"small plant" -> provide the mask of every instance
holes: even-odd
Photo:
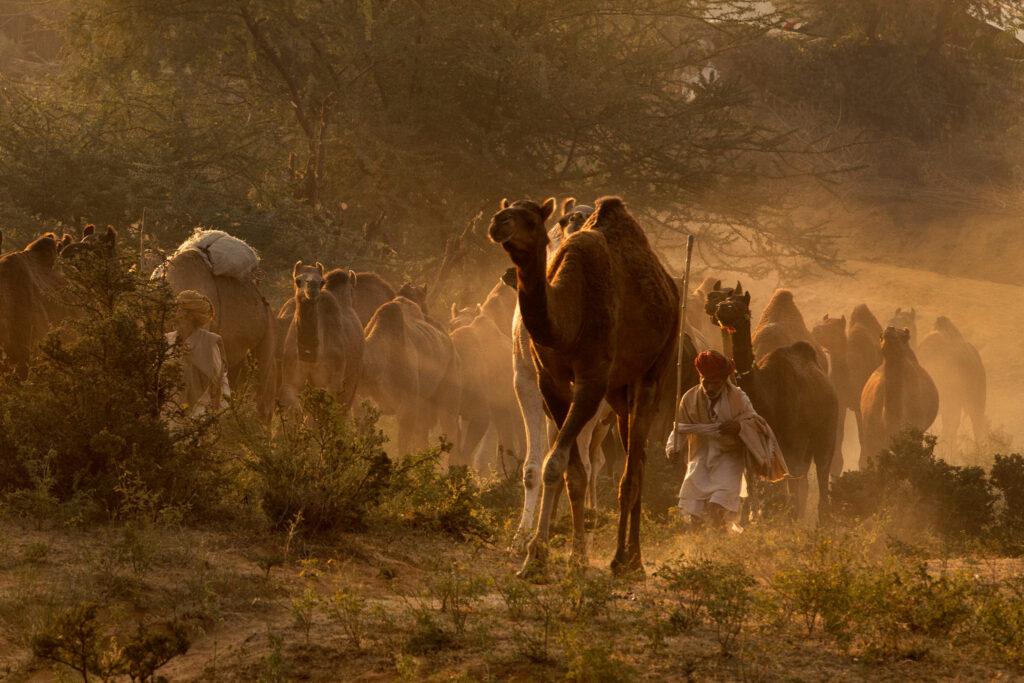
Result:
[[[1005,584],[1005,591],[994,591],[984,602],[979,610],[978,616],[981,627],[996,649],[1012,662],[1018,665],[1024,665],[1024,580],[1016,579]]]
[[[568,616],[578,620],[595,618],[602,615],[607,615],[613,596],[613,583],[610,576],[586,571],[573,567],[559,584],[559,589],[568,601],[571,612]]]
[[[268,632],[267,636],[268,644],[268,651],[259,661],[259,668],[257,672],[257,683],[284,683],[290,679],[290,671],[282,651],[283,639],[280,635]]]
[[[562,643],[569,654],[568,666],[565,679],[579,683],[616,683],[636,680],[638,671],[612,652],[608,644],[589,642],[582,644],[580,634],[563,635]]]
[[[304,631],[306,645],[308,645],[310,640],[310,633],[314,620],[314,614],[320,603],[320,597],[312,590],[306,587],[302,596],[291,600],[291,610],[294,622],[296,626]]]
[[[35,564],[44,562],[50,554],[51,550],[49,544],[43,541],[29,543],[22,550],[21,554],[24,561]]]
[[[361,649],[367,609],[367,603],[366,599],[354,593],[344,589],[338,589],[332,597],[321,605],[324,611],[335,621],[341,625],[351,645],[357,650]]]
[[[753,588],[757,582],[746,571],[742,564],[730,562],[721,562],[709,559],[686,560],[674,567],[663,567],[658,573],[668,582],[669,592],[678,594],[682,601],[681,619],[683,628],[690,628],[698,622],[701,609],[715,626],[717,638],[724,655],[730,653],[754,603]]]
[[[425,609],[419,608],[413,610],[414,627],[405,644],[405,652],[416,655],[421,655],[445,649],[452,645],[454,640],[451,634],[443,628],[435,619],[433,614]]]
[[[458,637],[462,637],[465,633],[468,616],[473,607],[480,602],[490,582],[488,578],[468,574],[466,568],[460,564],[453,562],[442,571],[440,577],[431,585],[431,594],[439,603],[439,610],[448,616]]]

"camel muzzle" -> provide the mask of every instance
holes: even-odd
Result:
[[[507,220],[499,223],[493,221],[488,229],[488,235],[492,242],[499,244],[503,244],[512,238],[514,231],[514,226],[511,220]]]

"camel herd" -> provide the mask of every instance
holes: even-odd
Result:
[[[402,454],[428,446],[431,431],[438,429],[453,442],[450,463],[507,469],[521,457],[525,498],[516,543],[529,541],[524,573],[544,568],[551,518],[564,481],[572,516],[572,555],[575,562],[586,563],[582,509],[595,503],[596,476],[606,461],[601,444],[614,423],[626,457],[618,492],[620,516],[613,570],[642,571],[639,530],[646,444],[667,439],[674,416],[681,282],[673,280],[622,200],[606,196],[591,206],[565,200],[556,219],[556,200],[502,202],[487,231],[512,262],[482,303],[465,309],[453,306],[447,326],[428,315],[426,289],[406,285],[397,290],[381,276],[296,262],[292,270],[293,294],[274,315],[255,277],[220,272],[203,248],[180,248],[155,271],[175,292],[194,288],[209,297],[216,311],[211,329],[223,336],[231,382],[241,379],[250,356],[256,365],[255,388],[259,412],[269,421],[274,405],[295,406],[305,384],[331,390],[347,408],[367,397],[398,420],[397,448]],[[753,325],[750,292],[707,277],[689,296],[682,355],[686,358],[685,389],[698,382],[691,362],[700,350],[713,347],[735,359],[736,381],[774,431],[790,469],[789,488],[794,515],[803,515],[811,464],[817,472],[819,515],[827,511],[829,482],[843,470],[843,426],[847,409],[856,415],[862,468],[905,425],[928,429],[941,411],[944,437],[954,441],[963,415],[970,419],[976,439],[985,434],[985,371],[977,351],[945,316],[921,341],[915,338],[916,311],[899,311],[884,329],[865,304],[838,318],[826,316],[809,330],[790,290],[777,290]],[[21,250],[0,255],[0,352],[7,367],[26,368],[34,345],[63,315],[51,294],[62,284],[61,261],[104,245],[112,250],[117,232],[98,233],[90,225],[80,242],[48,233]]]

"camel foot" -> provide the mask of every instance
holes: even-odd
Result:
[[[574,548],[570,555],[569,561],[570,567],[577,569],[581,571],[589,567],[589,559],[585,549]]]
[[[629,555],[624,553],[618,554],[614,557],[610,565],[610,568],[614,576],[625,578],[642,578],[646,575],[639,552]]]
[[[526,553],[529,540],[529,533],[521,530],[515,534],[508,549],[511,554],[518,557],[524,556]]]
[[[547,574],[548,556],[548,551],[547,546],[534,540],[529,544],[528,549],[527,556],[522,567],[517,574],[518,578],[526,580],[535,581],[546,578]]]

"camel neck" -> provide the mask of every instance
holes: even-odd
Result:
[[[309,300],[296,295],[295,320],[297,348],[299,360],[311,362],[316,362],[319,343],[317,305],[317,300]]]
[[[902,397],[904,389],[903,385],[906,380],[908,360],[902,352],[883,355],[883,364],[885,371],[884,399],[885,403],[884,407],[886,419],[890,424],[899,425],[902,421],[902,410],[903,404]]]
[[[543,244],[538,250],[524,258],[514,259],[517,271],[517,286],[519,306],[524,325],[535,343],[550,347],[557,347],[560,335],[549,313],[549,304],[548,300],[550,287],[546,275],[547,265],[545,248]]]
[[[741,384],[748,378],[752,377],[754,366],[754,356],[751,338],[751,329],[749,317],[747,317],[736,326],[735,332],[731,334],[733,357]]]

